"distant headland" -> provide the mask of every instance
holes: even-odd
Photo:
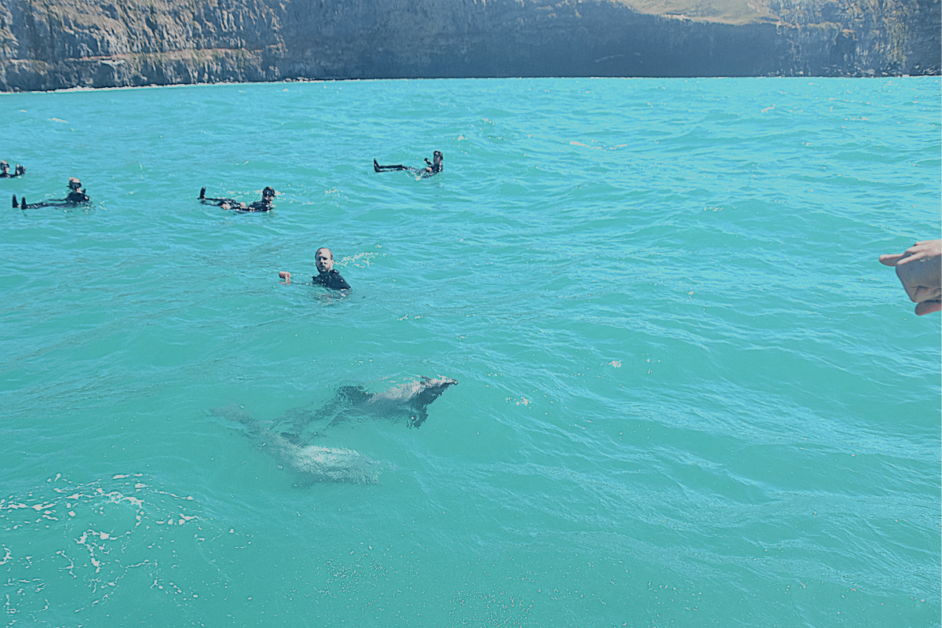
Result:
[[[940,0],[50,0],[0,0],[0,92],[226,82],[394,78],[540,77],[876,76],[940,74]]]

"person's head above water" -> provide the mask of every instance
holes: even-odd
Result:
[[[69,189],[74,190],[79,190],[81,187],[81,182],[78,178],[74,177],[70,177],[68,185]]]
[[[332,253],[330,249],[326,247],[320,247],[315,254],[315,261],[317,269],[320,274],[324,274],[330,272],[333,268],[334,261]]]
[[[9,170],[9,164],[5,160],[1,160],[3,161],[0,161],[0,172],[1,170],[3,174],[6,174]]]
[[[276,193],[274,189],[270,187],[265,187],[262,192],[262,201],[270,201],[275,198]]]
[[[436,166],[441,164],[443,159],[443,153],[437,150],[433,152],[433,162]]]

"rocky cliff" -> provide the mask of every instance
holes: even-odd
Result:
[[[545,76],[721,76],[939,74],[940,70],[940,0],[252,0],[0,0],[0,91],[235,81],[272,81],[288,79]]]

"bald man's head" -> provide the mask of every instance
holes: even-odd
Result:
[[[334,261],[332,253],[330,249],[325,247],[320,247],[315,254],[315,261],[317,269],[320,274],[324,274],[330,272],[333,268]]]

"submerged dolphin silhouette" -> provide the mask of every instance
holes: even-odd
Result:
[[[350,449],[322,447],[310,444],[311,440],[322,435],[323,430],[356,418],[372,418],[405,422],[408,427],[419,427],[428,417],[427,407],[450,386],[458,384],[456,380],[444,377],[433,379],[423,377],[377,393],[371,393],[361,386],[341,386],[330,401],[313,413],[302,409],[290,410],[286,416],[269,427],[247,416],[241,409],[225,408],[213,412],[246,425],[249,435],[261,442],[259,449],[265,450],[308,482],[328,481],[335,482],[374,483],[378,481],[380,464]]]
[[[365,484],[377,483],[379,475],[379,463],[350,449],[342,448],[330,448],[311,445],[301,445],[290,442],[279,435],[268,433],[269,439],[260,446],[279,459],[289,469],[303,478],[306,483],[326,481]]]
[[[287,438],[270,429],[268,425],[252,418],[239,406],[228,406],[212,410],[211,414],[242,424],[246,429],[246,435],[258,443],[258,448],[273,456],[281,466],[288,469],[300,477],[303,484],[326,481],[365,484],[377,483],[379,474],[379,463],[366,457],[351,449],[326,447],[304,444]]]

